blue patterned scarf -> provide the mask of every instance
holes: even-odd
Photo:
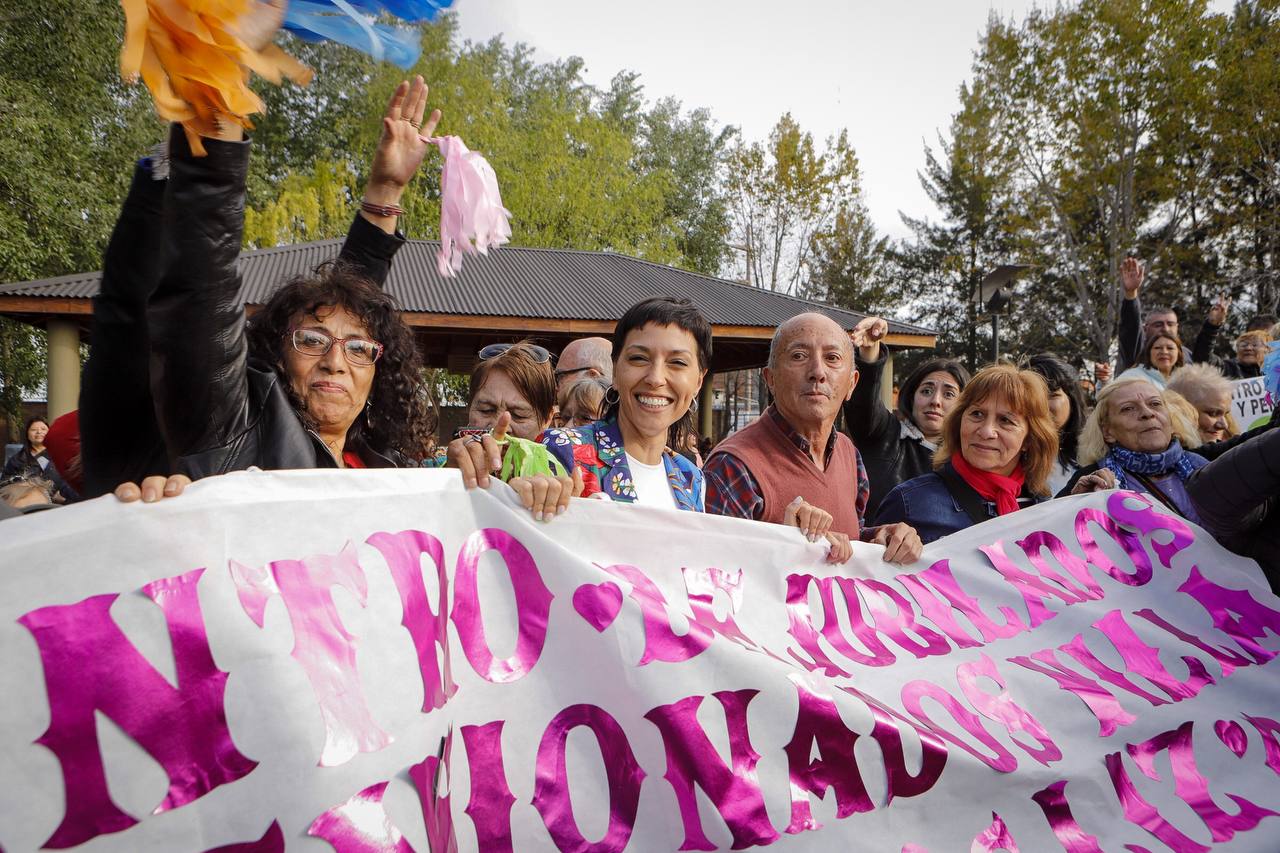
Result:
[[[1117,445],[1111,445],[1107,454],[1099,464],[1115,473],[1118,488],[1131,489],[1132,485],[1126,475],[1126,471],[1149,476],[1158,476],[1173,472],[1184,483],[1194,471],[1206,464],[1205,460],[1197,454],[1184,451],[1179,441],[1175,439],[1163,453],[1149,453],[1130,450]]]

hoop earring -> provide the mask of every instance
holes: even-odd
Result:
[[[620,401],[620,395],[616,387],[610,386],[606,391],[604,395],[604,401],[609,406],[617,405]]]

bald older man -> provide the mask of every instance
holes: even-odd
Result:
[[[608,339],[600,337],[592,337],[575,340],[566,345],[558,359],[555,374],[557,397],[564,386],[580,379],[599,377],[608,383],[612,383],[612,344]]]
[[[779,325],[771,344],[768,365],[763,374],[775,401],[758,419],[719,444],[704,466],[707,512],[797,526],[813,540],[824,534],[833,545],[828,560],[845,563],[851,554],[850,539],[885,545],[884,560],[897,563],[913,563],[923,550],[920,538],[911,526],[900,523],[864,529],[864,515],[870,489],[862,459],[849,437],[833,428],[842,406],[850,397],[857,380],[853,354],[854,343],[881,339],[887,331],[887,324],[879,318],[866,318],[851,335],[831,319],[819,314],[806,312]]]

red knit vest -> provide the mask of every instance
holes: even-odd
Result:
[[[853,442],[845,435],[837,430],[835,446],[826,470],[819,470],[809,455],[796,446],[767,413],[715,446],[712,456],[723,452],[733,456],[746,465],[764,498],[763,521],[781,523],[785,509],[797,496],[833,515],[832,530],[846,534],[856,541],[860,533],[856,509],[856,454]]]

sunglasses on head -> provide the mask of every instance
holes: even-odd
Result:
[[[483,361],[492,359],[502,355],[516,345],[511,343],[489,344],[479,351],[478,358]],[[551,361],[551,353],[543,347],[537,345],[525,344],[526,348],[535,362],[541,364]]]

